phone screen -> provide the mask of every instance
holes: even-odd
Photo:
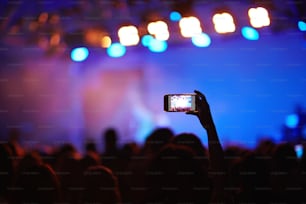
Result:
[[[195,96],[195,94],[169,94],[164,96],[164,103],[165,105],[164,110],[170,112],[179,112],[196,111]]]

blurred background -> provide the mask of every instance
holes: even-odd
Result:
[[[56,145],[69,142],[81,150],[86,140],[93,140],[101,147],[101,134],[106,128],[113,127],[118,130],[121,144],[133,141],[142,144],[150,132],[157,127],[170,127],[175,133],[190,132],[197,134],[206,145],[206,134],[196,118],[182,113],[167,113],[163,111],[163,95],[170,93],[191,93],[196,89],[202,91],[209,101],[221,141],[224,145],[237,144],[252,148],[261,138],[270,138],[276,141],[286,140],[300,142],[306,139],[305,111],[306,59],[306,6],[304,1],[267,0],[239,1],[179,0],[175,1],[157,0],[87,0],[44,1],[34,0],[20,1],[0,0],[0,7],[0,133],[2,142],[7,140],[12,129],[18,129],[24,146],[32,147],[38,145]]]

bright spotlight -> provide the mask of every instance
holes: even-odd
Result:
[[[171,21],[175,21],[175,22],[180,20],[182,17],[180,13],[176,11],[172,11],[170,14],[170,19]]]
[[[192,37],[198,35],[202,33],[202,30],[201,25],[199,19],[193,16],[189,16],[191,17],[184,17],[179,21],[179,25],[182,36],[187,38]]]
[[[299,21],[298,23],[298,27],[300,31],[306,31],[306,23],[302,21]]]
[[[257,30],[251,27],[243,27],[241,30],[241,32],[244,38],[246,38],[248,40],[258,40],[259,38],[259,34]]]
[[[195,46],[200,47],[207,47],[211,44],[211,40],[209,36],[209,35],[206,34],[206,33],[202,33],[198,35],[192,37],[192,42]]]
[[[107,48],[107,54],[111,57],[116,58],[121,57],[126,53],[126,49],[125,46],[121,45],[123,44],[117,43],[113,43],[112,45]]]
[[[71,51],[71,55],[70,55],[72,60],[76,62],[80,62],[86,60],[89,54],[89,52],[87,48],[85,47],[77,47],[79,48],[75,48]]]
[[[119,39],[121,44],[125,46],[128,46],[137,45],[139,41],[139,37],[137,28],[136,27],[131,25],[132,26],[124,26],[119,29],[118,32]]]
[[[112,41],[110,37],[108,36],[104,36],[103,38],[102,36],[101,43],[101,47],[103,48],[107,48],[111,45]]]
[[[250,19],[250,24],[255,28],[259,28],[263,27],[271,25],[270,24],[270,20],[268,10],[262,7],[258,7],[256,8],[250,8],[248,11],[248,15]]]
[[[152,52],[158,52],[158,53],[166,51],[166,50],[168,46],[166,41],[163,41],[152,38],[154,39],[150,40],[150,44],[148,45],[148,49]]]
[[[168,40],[170,35],[169,33],[168,26],[165,21],[155,21],[157,22],[152,22],[148,24],[147,28],[149,33],[155,37],[156,39],[161,40]]]
[[[299,118],[297,114],[291,114],[287,116],[286,119],[286,126],[290,128],[296,128],[299,122]]]
[[[222,12],[224,13],[219,13],[214,15],[212,19],[213,21],[216,32],[221,33],[221,34],[234,32],[236,29],[236,28],[233,17],[232,15],[226,12]]]

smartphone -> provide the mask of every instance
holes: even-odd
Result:
[[[197,111],[196,106],[196,95],[194,94],[167,94],[165,95],[164,96],[164,110],[168,112],[187,112],[192,111],[196,112]]]

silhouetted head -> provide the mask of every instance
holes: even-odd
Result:
[[[198,137],[194,134],[190,133],[181,133],[174,137],[172,141],[173,141],[173,143],[180,145],[182,145],[190,147],[197,155],[198,156],[207,156],[206,148],[202,145],[202,143]]]
[[[90,167],[85,171],[84,176],[84,189],[82,199],[82,203],[92,203],[111,204],[120,203],[120,195],[117,180],[112,171],[108,168],[104,166],[100,165],[98,166],[94,166]]]
[[[96,144],[92,141],[89,141],[87,142],[85,147],[87,152],[89,151],[96,152],[97,152]]]
[[[132,156],[137,155],[140,151],[140,150],[136,143],[126,143],[128,144],[124,144],[122,148],[120,153],[120,157],[126,160],[129,160]]]
[[[260,154],[261,155],[269,155],[271,156],[276,145],[272,139],[265,138],[265,139],[260,140],[256,147],[256,153]]]
[[[145,147],[146,148],[152,153],[157,153],[162,147],[170,142],[170,141],[174,136],[174,135],[171,129],[167,128],[160,128],[156,129],[146,138]]]
[[[113,128],[108,128],[108,130],[107,128],[103,134],[103,136],[105,147],[105,149],[106,151],[110,149],[115,149],[117,148],[117,144],[118,136],[117,131]]]
[[[207,150],[206,149],[202,144],[202,143],[198,137],[195,134],[191,133],[181,133],[174,137],[172,141],[175,144],[182,145],[191,148],[196,154],[196,158],[201,161],[205,167],[206,168],[208,168],[209,163]]]
[[[92,166],[96,166],[100,164],[100,158],[98,154],[87,154],[80,160],[81,170],[83,171]]]
[[[14,188],[12,188],[12,202],[17,204],[22,203],[31,203],[46,204],[58,202],[60,201],[60,191],[59,182],[57,177],[52,169],[47,165],[42,164],[33,166],[28,169],[21,172],[17,178]]]
[[[277,169],[283,171],[289,171],[292,169],[297,167],[297,160],[296,153],[292,144],[288,143],[284,143],[277,145],[275,148],[273,156],[274,166]]]
[[[264,186],[268,184],[269,173],[269,169],[267,165],[264,160],[259,157],[254,153],[253,152],[249,152],[239,160],[239,171],[240,181],[242,188],[247,188],[242,190],[251,189],[255,191],[256,187],[260,187]]]
[[[185,146],[172,144],[168,144],[163,148],[161,150],[153,159],[149,166],[146,176],[147,176],[147,186],[150,190],[146,193],[148,193],[146,200],[147,202],[168,203],[207,203],[210,198],[210,185],[206,171],[202,167],[201,163],[195,159],[195,153],[189,148]]]
[[[58,156],[66,158],[70,158],[74,157],[77,151],[73,145],[68,143],[64,144],[60,147],[58,154]]]
[[[18,165],[18,172],[22,172],[27,169],[31,168],[31,167],[39,165],[43,163],[43,161],[41,157],[38,152],[34,151],[30,151],[32,152],[28,152],[20,161]]]

